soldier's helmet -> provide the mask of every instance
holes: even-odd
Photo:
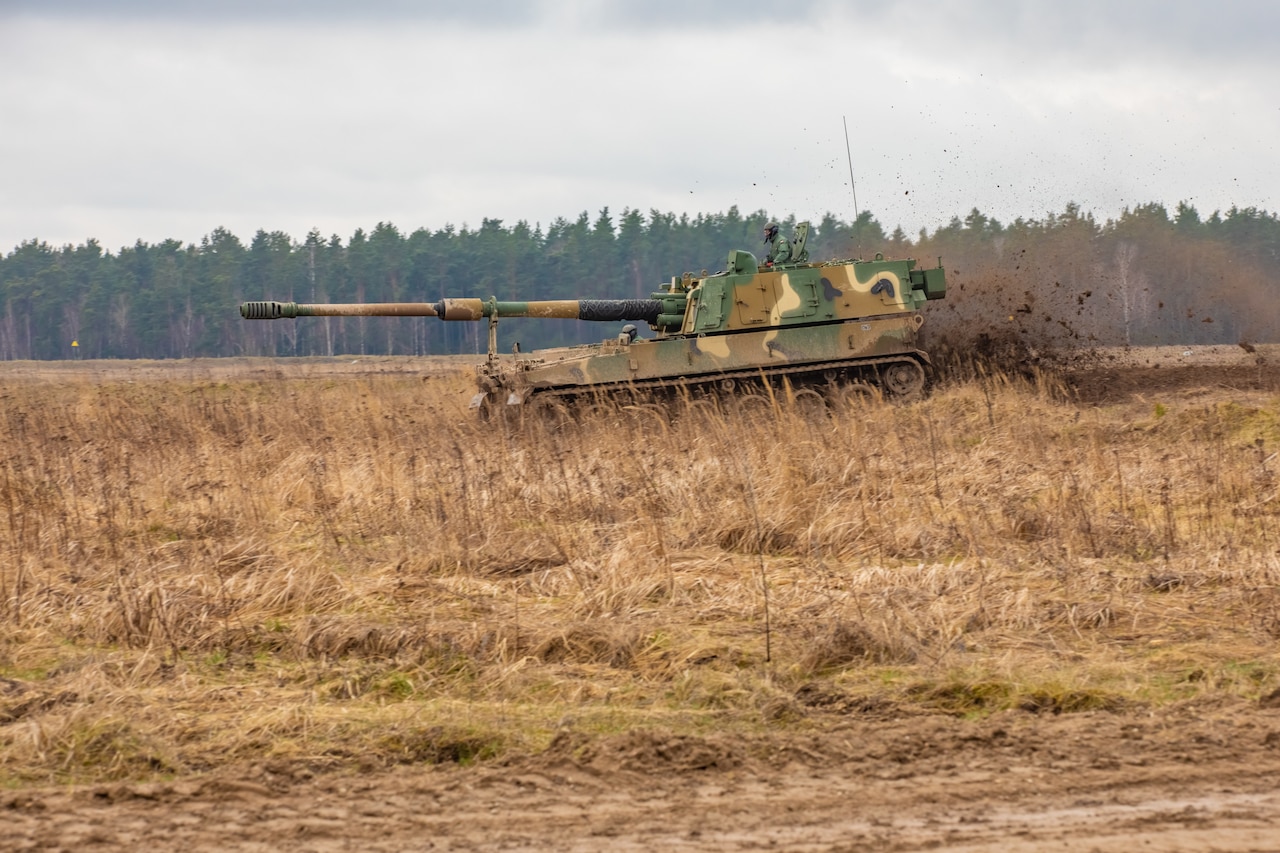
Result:
[[[771,242],[777,235],[779,227],[776,223],[770,222],[764,226],[764,242]]]

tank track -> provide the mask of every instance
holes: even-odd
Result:
[[[539,390],[529,395],[529,398],[546,397],[570,398],[601,393],[656,390],[671,391],[702,386],[712,386],[726,380],[739,380],[752,381],[761,379],[762,369],[756,368],[692,376]],[[851,368],[863,370],[896,364],[909,363],[923,369],[929,362],[926,354],[917,351],[887,357],[854,359],[782,366],[770,369],[763,374],[765,379],[803,374],[825,375],[831,372],[840,372]]]

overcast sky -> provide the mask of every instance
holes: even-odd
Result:
[[[765,209],[775,216],[854,218],[843,123],[846,119],[858,204],[888,228],[933,229],[975,207],[999,219],[1039,218],[1074,201],[1104,219],[1135,203],[1190,201],[1205,214],[1234,205],[1280,209],[1280,3],[1275,0],[903,0],[767,3],[754,0],[545,0],[311,0],[0,0],[0,253],[32,237],[58,245],[98,238],[106,249],[172,237],[192,243],[221,225],[248,241],[258,229],[342,236],[387,220],[405,231],[478,224],[486,217],[529,224],[629,208],[693,213]]]

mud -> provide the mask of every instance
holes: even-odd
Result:
[[[361,774],[316,775],[304,765],[265,763],[172,782],[11,791],[0,795],[0,848],[7,850],[473,850],[477,849],[634,850],[1082,850],[1098,851],[1275,850],[1280,844],[1280,715],[1279,702],[1232,700],[1161,709],[1050,715],[1011,710],[982,720],[853,707],[811,717],[804,729],[747,739],[681,736],[651,730],[599,738],[565,729],[545,752],[472,767],[422,765]]]
[[[1195,393],[1209,390],[1280,391],[1280,344],[1246,344],[1233,345],[1094,348],[1055,352],[1035,360],[1036,367],[1062,383],[1073,399],[1083,403],[1112,403],[1170,393],[1188,391]]]
[[[1276,392],[1280,389],[1280,363],[1275,365],[1198,367],[1178,366],[1163,368],[1138,367],[1108,368],[1069,372],[1063,375],[1063,382],[1075,399],[1082,403],[1115,403],[1141,396],[1154,399],[1158,395],[1202,389]]]

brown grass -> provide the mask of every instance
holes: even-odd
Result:
[[[86,371],[51,380],[8,375],[0,397],[0,777],[15,782],[140,777],[271,758],[313,767],[472,760],[546,746],[557,731],[607,732],[656,723],[677,732],[822,725],[822,714],[898,708],[964,714],[1011,708],[1053,713],[1176,701],[1222,692],[1254,698],[1280,684],[1280,480],[1280,409],[1272,392],[1194,389],[1102,407],[1072,404],[1053,381],[988,376],[941,386],[927,401],[898,408],[873,402],[827,415],[776,403],[745,413],[678,401],[667,411],[604,405],[581,423],[517,428],[478,425],[463,409],[468,379],[452,374],[316,375],[110,379]]]

